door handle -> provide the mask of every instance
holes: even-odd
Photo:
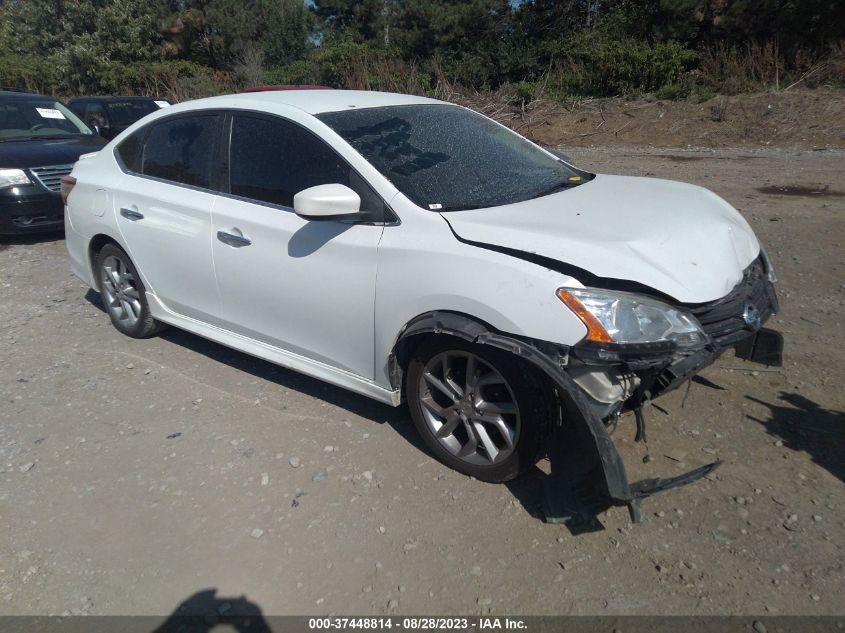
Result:
[[[143,214],[135,210],[127,208],[121,208],[120,211],[121,216],[133,221],[140,220],[144,218]]]
[[[224,243],[237,248],[245,246],[251,245],[253,241],[241,235],[218,230],[217,235],[218,240]]]

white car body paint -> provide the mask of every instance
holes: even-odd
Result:
[[[71,175],[77,178],[66,212],[67,245],[73,272],[96,289],[89,248],[95,236],[107,236],[127,251],[141,274],[153,317],[221,343],[390,404],[399,405],[400,391],[389,383],[388,358],[406,323],[430,311],[453,311],[475,318],[502,332],[571,346],[587,334],[581,320],[554,295],[558,287],[583,287],[576,279],[534,263],[458,241],[453,232],[467,240],[535,253],[576,266],[602,277],[631,280],[648,285],[683,302],[703,302],[723,297],[741,277],[742,270],[760,252],[755,236],[741,216],[717,196],[697,187],[651,179],[602,176],[576,188],[519,204],[474,211],[440,213],[419,208],[314,114],[345,109],[442,102],[413,96],[333,90],[252,93],[219,97],[173,105],[143,118],[93,156],[77,163]],[[375,225],[309,221],[285,210],[122,172],[113,152],[116,146],[139,128],[180,113],[222,109],[246,110],[281,116],[308,128],[338,152],[394,210],[399,222]],[[247,248],[236,248],[217,239],[218,231],[239,233],[252,242]],[[98,217],[98,190],[108,190],[112,208]],[[136,211],[145,217],[133,220],[121,215],[121,208]]]
[[[594,180],[572,189],[513,205],[443,214],[461,238],[540,255],[582,268],[597,276],[638,282],[658,290],[683,303],[701,303],[721,298],[731,290],[741,278],[742,272],[759,254],[760,248],[754,233],[741,215],[726,202],[706,189],[683,183],[651,178],[598,175]]]

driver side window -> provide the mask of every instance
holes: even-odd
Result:
[[[92,102],[87,104],[84,119],[86,124],[93,129],[96,127],[101,130],[107,126],[107,121],[105,112],[103,106],[98,103]]]
[[[384,221],[384,203],[363,179],[335,152],[323,141],[297,124],[276,117],[270,118],[235,114],[232,119],[231,139],[229,158],[229,193],[236,196],[283,207],[293,208],[293,195],[304,189],[322,184],[339,183],[352,188],[361,198],[361,211],[367,213],[369,221]]]

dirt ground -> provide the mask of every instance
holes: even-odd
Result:
[[[614,435],[633,479],[676,474],[719,458],[725,463],[709,480],[646,501],[643,524],[631,525],[625,508],[613,508],[600,516],[605,530],[579,535],[538,520],[540,470],[506,486],[485,484],[452,472],[432,459],[420,445],[404,409],[393,409],[175,330],[149,340],[130,340],[115,332],[93,295],[70,273],[62,236],[0,242],[0,578],[0,614],[166,614],[198,591],[215,587],[219,596],[244,597],[268,614],[474,614],[844,614],[845,583],[845,372],[842,339],[845,278],[845,151],[758,150],[572,149],[576,163],[595,171],[673,178],[709,186],[739,208],[769,248],[778,270],[782,313],[770,323],[786,337],[784,368],[758,368],[726,355],[702,374],[705,380],[673,393],[648,410],[652,463],[643,464],[644,447],[633,443],[634,421],[626,416]]]
[[[561,104],[542,99],[526,104],[509,103],[500,95],[453,95],[456,100],[498,120],[543,145],[602,147],[753,148],[781,148],[810,150],[845,149],[845,90],[829,88],[805,91],[798,87],[786,91],[733,95],[719,95],[702,102],[649,99],[627,100],[619,98],[587,99]]]

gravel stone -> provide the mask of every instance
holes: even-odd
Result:
[[[298,468],[301,466],[301,462],[299,458],[297,457],[291,457],[289,460],[289,465],[294,468]]]

